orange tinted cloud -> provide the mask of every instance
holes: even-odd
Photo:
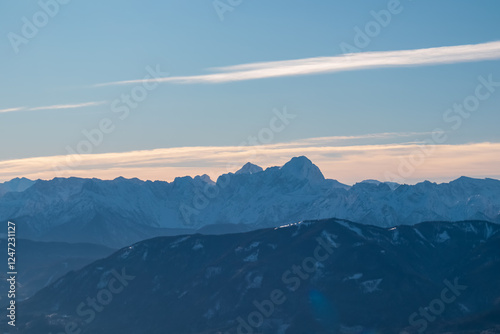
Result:
[[[477,143],[457,145],[437,145],[424,147],[418,143],[343,145],[328,145],[332,137],[307,139],[289,143],[253,146],[187,147],[169,148],[118,153],[110,153],[68,156],[56,156],[0,161],[0,179],[5,181],[17,177],[22,177],[47,179],[72,176],[111,179],[120,176],[129,178],[136,177],[142,179],[171,181],[177,176],[209,174],[213,179],[222,174],[235,171],[245,163],[249,161],[265,167],[282,165],[295,156],[305,155],[318,165],[327,178],[331,178],[350,184],[366,179],[388,180],[388,175],[399,175],[405,183],[413,183],[424,180],[439,181],[447,181],[463,175],[473,177],[500,177],[500,143]]]

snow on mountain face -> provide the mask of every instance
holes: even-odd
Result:
[[[318,167],[304,156],[293,159],[282,167],[272,167],[260,172],[258,166],[246,164],[237,175],[232,173],[220,176],[215,183],[207,176],[177,178],[171,183],[159,181],[155,182],[121,178],[109,180],[70,178],[57,178],[50,181],[39,180],[23,191],[5,193],[0,199],[0,221],[15,220],[20,224],[23,237],[38,240],[91,242],[117,247],[158,235],[173,234],[182,229],[182,233],[188,233],[187,229],[196,229],[213,224],[242,224],[251,228],[270,227],[311,219],[322,219],[334,217],[386,227],[404,224],[414,224],[424,221],[442,221],[485,220],[500,223],[500,180],[462,178],[443,184],[424,182],[414,185],[394,185],[372,181],[358,183],[351,187],[334,180],[325,179]]]

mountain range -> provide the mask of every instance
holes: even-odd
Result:
[[[415,224],[425,221],[443,221],[482,220],[500,223],[500,181],[493,179],[477,179],[462,177],[451,182],[438,184],[426,181],[413,185],[367,180],[350,186],[324,177],[318,167],[305,157],[297,157],[280,167],[271,167],[264,170],[260,167],[249,163],[238,171],[221,175],[215,182],[206,175],[191,177],[178,177],[172,182],[120,178],[109,180],[74,178],[57,178],[50,180],[39,180],[15,179],[0,185],[0,222],[11,220],[18,224],[20,237],[40,241],[85,242],[118,248],[150,237],[209,232],[214,233],[239,232],[314,219],[324,219],[334,217],[384,227]]]

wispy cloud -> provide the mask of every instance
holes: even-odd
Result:
[[[341,144],[342,146],[347,145],[351,145],[364,140],[364,141],[369,140],[373,144],[374,141],[387,140],[391,140],[399,138],[412,137],[414,138],[414,141],[420,142],[422,141],[417,139],[423,136],[430,135],[433,133],[431,132],[389,132],[385,133],[378,133],[358,135],[344,136],[338,136],[318,137],[305,139],[289,143],[275,144],[281,146],[286,145],[295,146],[304,145],[302,146],[317,145],[325,145],[334,144],[338,145]]]
[[[56,105],[37,107],[27,109],[30,111],[43,110],[48,110],[69,109],[82,108],[86,107],[97,106],[102,105],[108,103],[105,101],[99,101],[95,102],[88,102],[76,104],[66,104]]]
[[[26,108],[24,107],[16,107],[14,108],[0,109],[0,113],[14,112],[19,111],[26,110]]]
[[[96,101],[94,102],[89,102],[74,104],[63,104],[46,106],[34,107],[19,107],[3,109],[0,110],[0,113],[14,112],[23,111],[30,111],[51,110],[72,109],[89,107],[102,105],[108,103],[105,101]]]
[[[256,146],[180,147],[115,153],[93,154],[74,156],[56,156],[0,161],[0,181],[23,176],[31,178],[50,179],[57,176],[65,177],[72,176],[112,179],[119,176],[172,181],[176,176],[208,174],[214,179],[221,174],[235,171],[249,160],[264,167],[284,165],[292,156],[306,155],[322,170],[326,177],[350,184],[366,179],[385,179],[386,172],[397,172],[402,160],[415,156],[415,152],[420,152],[422,145],[410,142],[380,143],[373,140],[373,135],[364,143],[347,145],[327,144],[333,137],[313,138],[286,143]],[[428,179],[432,181],[446,181],[464,175],[474,177],[492,177],[499,178],[500,156],[500,143],[485,142],[455,145],[437,145],[432,147],[432,152],[405,182],[412,183]]]
[[[309,75],[316,74],[379,68],[423,66],[492,60],[500,59],[500,41],[486,43],[408,50],[372,52],[366,52],[329,57],[320,57],[292,60],[252,63],[211,69],[220,73],[191,76],[180,76],[157,78],[149,80],[141,79],[98,84],[94,86],[135,84],[147,81],[187,84],[205,83],[209,84],[291,76]]]

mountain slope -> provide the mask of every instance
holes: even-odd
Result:
[[[416,333],[426,325],[426,333],[444,333],[467,322],[467,329],[476,333],[495,327],[490,318],[500,309],[500,286],[495,278],[500,275],[500,226],[479,221],[449,223],[433,222],[387,229],[332,219],[231,235],[213,236],[196,235],[154,238],[125,248],[76,272],[70,273],[20,305],[18,329],[23,333],[58,332],[68,325],[85,333],[250,333],[402,333]],[[419,310],[445,297],[444,309],[430,321],[418,314]]]
[[[0,184],[0,198],[4,195],[9,192],[21,192],[25,190],[35,183],[35,181],[30,180],[26,178],[16,178],[7,182],[1,183]]]
[[[80,269],[86,265],[98,259],[106,257],[113,253],[115,250],[103,246],[92,244],[75,244],[51,242],[37,242],[28,240],[16,239],[16,259],[18,272],[17,281],[18,288],[16,297],[18,301],[31,297],[36,292],[53,282],[68,272],[74,270]],[[0,291],[8,291],[8,283],[6,280],[6,272],[0,272]],[[0,249],[7,249],[7,244],[6,239],[0,239]],[[2,294],[0,297],[0,305],[4,305],[8,302],[6,296]],[[2,258],[2,263],[7,263],[7,252],[5,252]]]

